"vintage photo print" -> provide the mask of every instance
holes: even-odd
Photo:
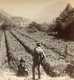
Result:
[[[0,80],[74,80],[74,0],[0,0]]]

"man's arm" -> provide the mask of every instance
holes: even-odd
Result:
[[[46,59],[46,56],[44,51],[43,50],[42,48],[42,52],[41,57]]]

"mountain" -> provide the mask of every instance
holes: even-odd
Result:
[[[17,16],[13,17],[12,18],[12,19],[16,25],[18,25],[22,27],[28,26],[31,22],[32,21],[26,18],[20,17],[15,17]]]
[[[3,26],[5,26],[6,28],[12,26],[13,27],[14,26],[18,26],[23,27],[28,26],[31,22],[31,20],[21,17],[18,17],[14,16],[14,17],[5,12],[6,11],[0,10],[0,24],[1,28]],[[7,26],[8,27],[6,27],[6,26]]]
[[[56,18],[56,26],[55,30],[58,32],[58,36],[66,39],[74,40],[74,8],[69,4],[68,4],[61,14],[60,13],[59,17]]]
[[[6,24],[11,24],[13,22],[10,15],[4,11],[2,10],[0,10],[0,23],[2,23],[2,22]]]

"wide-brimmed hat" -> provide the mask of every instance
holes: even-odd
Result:
[[[41,45],[38,41],[36,44],[37,46],[41,46]]]

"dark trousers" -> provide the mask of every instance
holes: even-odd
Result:
[[[35,80],[35,70],[37,67],[38,75],[39,80],[41,75],[40,72],[40,64],[33,63],[32,70],[33,76],[33,80]]]

